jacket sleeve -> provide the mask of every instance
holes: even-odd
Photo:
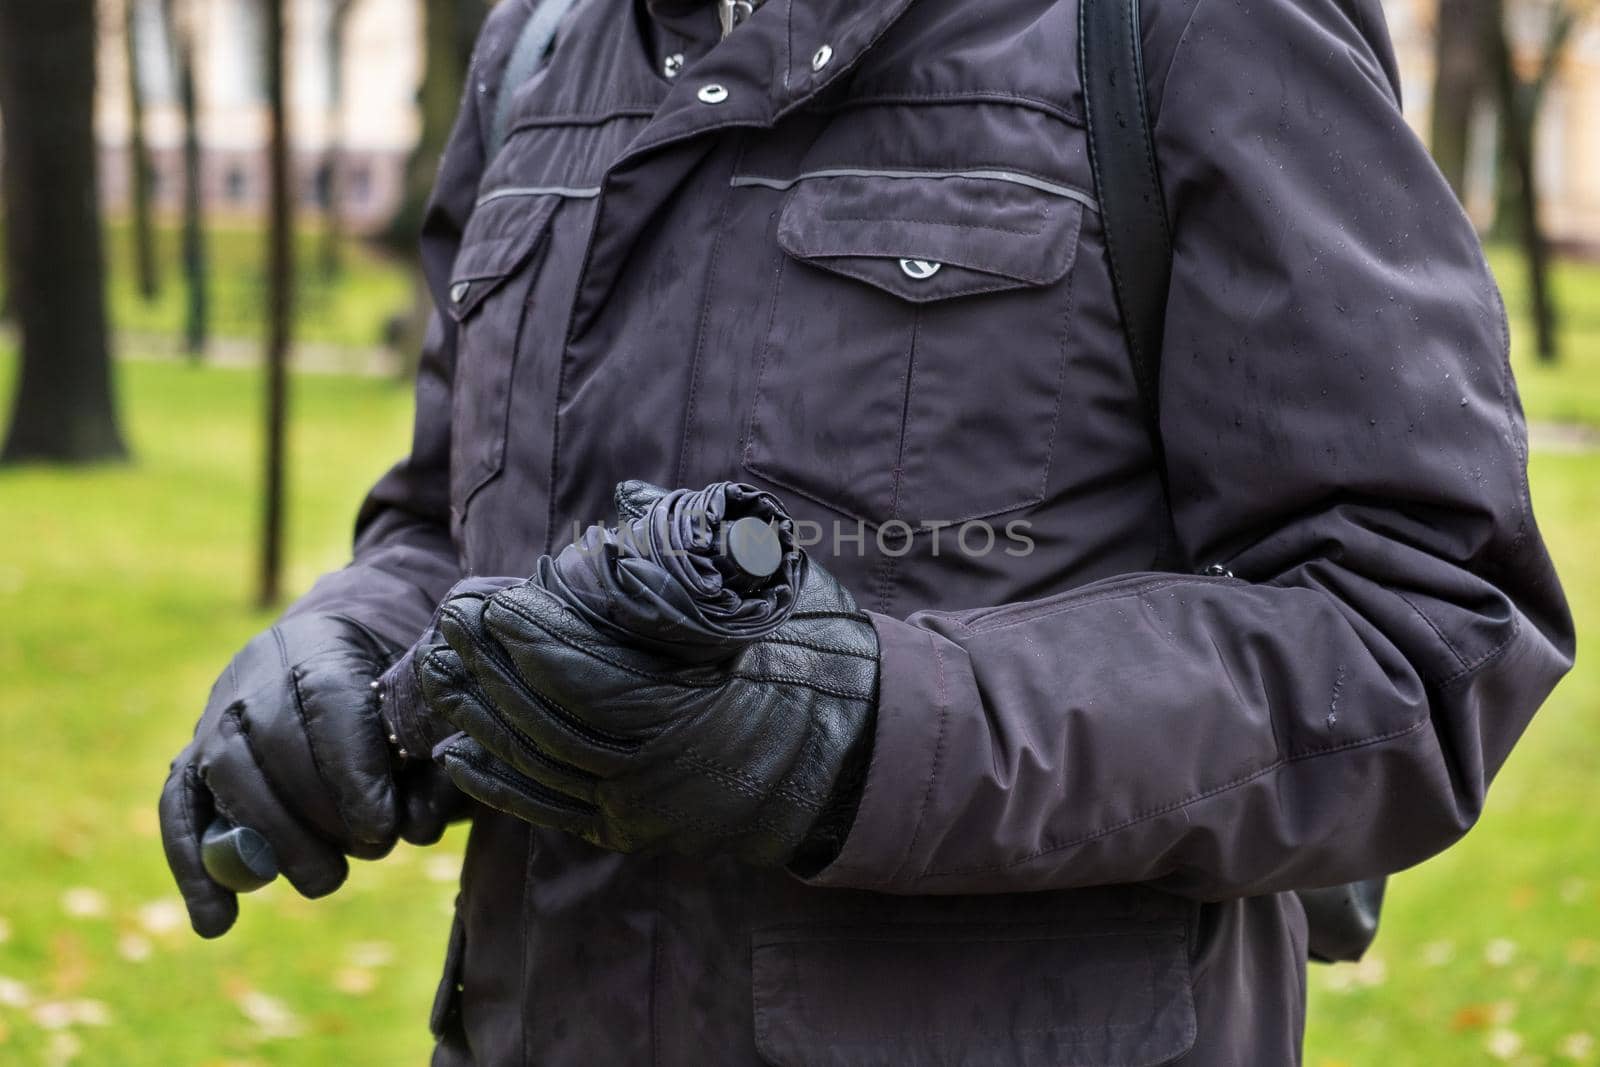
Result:
[[[422,270],[433,304],[416,381],[413,438],[410,454],[386,473],[370,491],[358,514],[352,563],[323,577],[285,615],[332,611],[353,618],[395,648],[406,648],[426,629],[436,604],[461,575],[451,532],[449,485],[451,391],[456,349],[456,328],[453,319],[439,310],[447,307],[449,275],[486,166],[485,145],[500,79],[516,36],[529,10],[520,0],[499,5],[489,16],[476,44],[461,107],[445,150],[424,217],[421,240]]]
[[[1400,113],[1388,45],[1375,0],[1198,0],[1183,27],[1177,0],[1145,25],[1158,158],[1176,245],[1163,358],[1162,420],[1176,531],[1196,566],[1220,563],[1236,578],[1137,573],[1034,602],[875,621],[881,639],[880,704],[873,759],[856,823],[841,855],[814,882],[906,893],[1002,892],[1142,881],[1206,900],[1333,884],[1399,870],[1444,849],[1475,822],[1492,775],[1572,659],[1572,626],[1527,497],[1525,427],[1509,371],[1504,313],[1472,228]]]

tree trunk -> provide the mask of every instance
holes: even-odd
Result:
[[[1517,185],[1516,221],[1528,271],[1531,308],[1534,320],[1537,358],[1542,362],[1553,363],[1558,359],[1556,314],[1549,288],[1549,249],[1540,219],[1540,193],[1534,148],[1535,117],[1529,105],[1529,91],[1517,74],[1505,24],[1503,0],[1491,0],[1495,15],[1488,29],[1487,54],[1499,97],[1503,140]]]
[[[142,0],[124,0],[124,38],[126,58],[130,129],[128,169],[129,173],[129,202],[132,226],[131,242],[137,291],[144,301],[153,302],[159,294],[159,274],[151,215],[152,165],[146,135],[146,116],[140,50]]]
[[[333,0],[328,22],[327,59],[330,83],[330,139],[324,162],[325,183],[324,228],[322,252],[322,272],[328,278],[336,277],[342,270],[342,249],[344,234],[343,215],[344,97],[343,88],[345,37],[350,15],[355,5],[354,0]]]
[[[259,603],[264,609],[280,601],[283,547],[287,405],[287,371],[293,310],[292,220],[290,178],[290,154],[285,87],[285,0],[260,0],[265,9],[266,72],[270,133],[268,161],[270,196],[266,370],[265,477]]]
[[[0,461],[37,460],[80,462],[123,457],[126,451],[116,418],[104,293],[104,263],[97,197],[94,119],[96,25],[94,0],[50,0],[30,3],[0,2],[0,111],[3,115],[5,238],[10,294],[21,337],[21,372],[10,426]]]
[[[1459,199],[1464,199],[1471,124],[1476,105],[1486,94],[1484,54],[1485,28],[1491,16],[1488,10],[1495,0],[1439,0],[1435,46],[1436,65],[1431,117],[1430,148],[1436,162]]]
[[[164,17],[175,60],[179,97],[183,120],[183,163],[184,179],[182,225],[182,259],[186,290],[184,329],[185,348],[192,360],[198,362],[204,355],[209,329],[209,281],[207,273],[204,216],[203,162],[199,128],[199,107],[195,76],[193,27],[188,20],[192,10],[179,11],[174,0],[162,0]]]
[[[420,296],[393,334],[401,377],[408,381],[414,374],[427,327],[429,302],[418,259],[418,242],[422,218],[440,159],[454,123],[477,31],[488,8],[484,0],[424,0],[424,72],[418,96],[421,124],[420,138],[407,163],[403,201],[385,229],[384,240],[391,250],[411,263],[416,277],[413,288]]]

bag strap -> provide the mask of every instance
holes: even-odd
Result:
[[[533,0],[534,6],[513,47],[501,80],[489,133],[486,158],[492,161],[504,146],[513,116],[512,103],[517,89],[536,73],[550,50],[561,22],[577,0]]]
[[[1080,65],[1091,166],[1115,293],[1143,410],[1165,488],[1165,465],[1159,425],[1159,384],[1162,341],[1173,252],[1170,232],[1159,181],[1145,93],[1138,0],[1081,0],[1079,9]]]

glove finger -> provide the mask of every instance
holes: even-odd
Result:
[[[166,859],[187,909],[193,929],[202,938],[218,938],[233,926],[238,914],[237,896],[217,884],[206,874],[201,855],[201,838],[214,813],[211,794],[199,780],[193,764],[181,756],[166,779],[159,802],[159,822]]]
[[[468,675],[458,654],[446,647],[430,651],[425,669],[430,680],[425,686],[434,696],[428,701],[436,713],[467,734],[491,755],[546,787],[581,802],[593,803],[598,780],[595,775],[562,762],[540,747],[519,725],[526,715],[518,715],[518,724],[514,724],[485,696],[476,677]],[[527,698],[534,713],[539,714],[539,699],[535,696]]]
[[[602,751],[623,744],[636,746],[681,720],[684,702],[697,702],[711,689],[727,680],[724,664],[691,665],[623,644],[598,632],[554,594],[533,582],[495,595],[481,608],[480,640],[500,651],[499,660],[514,669],[516,678],[530,682],[556,711],[582,726]],[[474,671],[479,666],[466,656]]]
[[[430,762],[418,761],[401,773],[398,785],[401,798],[400,835],[402,840],[417,846],[432,845],[440,839],[450,823],[466,814],[468,802],[443,769]]]
[[[233,733],[210,760],[201,767],[201,777],[215,799],[216,809],[234,824],[247,826],[261,834],[272,846],[284,875],[304,897],[315,898],[327,895],[342,885],[348,874],[348,864],[343,854],[295,817],[274,792],[273,786],[257,764],[243,734]]]
[[[309,750],[310,764],[300,762],[292,742],[277,751],[259,743],[265,768],[275,776],[280,761],[313,768],[320,780],[320,787],[304,797],[306,807],[322,808],[314,822],[321,827],[332,818],[341,832],[336,836],[352,854],[371,859],[389,852],[398,837],[399,805],[393,785],[391,756],[371,682],[377,675],[377,652],[353,641],[335,643],[286,667],[295,715],[273,717],[303,735],[302,745]],[[267,762],[281,750],[288,760]]]
[[[432,652],[424,663],[424,693],[438,693],[438,703],[430,696],[429,705],[446,718],[461,705],[461,683],[451,680],[451,669],[457,676],[470,678],[485,704],[502,710],[520,734],[554,760],[595,776],[609,777],[620,772],[640,741],[591,727],[581,714],[556,703],[526,683],[501,646],[485,634],[481,622],[448,608],[439,626],[455,656],[435,662]],[[446,672],[436,677],[431,673],[435,663]],[[517,764],[511,753],[502,749],[501,756]]]
[[[496,759],[470,737],[457,737],[442,744],[434,755],[457,786],[465,793],[484,804],[530,823],[571,833],[592,841],[599,839],[600,823],[597,809],[548,790]]]

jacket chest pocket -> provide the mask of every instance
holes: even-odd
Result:
[[[561,199],[556,195],[506,196],[484,202],[472,213],[452,270],[448,311],[458,325],[457,356],[453,381],[450,476],[452,505],[461,518],[474,495],[504,468],[513,382],[532,288],[544,255],[550,223]]]
[[[1085,198],[1075,191],[1015,174],[979,171],[944,176],[838,170],[800,176],[781,208],[777,236],[783,254],[744,447],[744,466],[753,474],[872,525],[959,522],[997,515],[1035,504],[1045,496],[1061,402],[1071,308],[1071,275]]]

